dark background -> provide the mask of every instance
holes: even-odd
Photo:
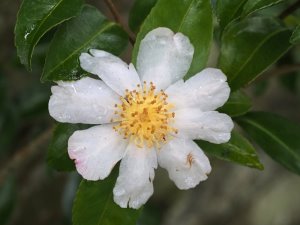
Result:
[[[0,224],[19,225],[51,225],[70,224],[72,203],[80,178],[76,173],[69,174],[56,172],[46,165],[46,153],[54,122],[49,115],[47,109],[51,84],[47,83],[41,84],[39,79],[41,74],[43,62],[50,38],[54,31],[49,32],[37,47],[34,54],[32,72],[27,72],[17,59],[13,32],[20,0],[0,0]],[[292,174],[271,160],[264,153],[258,151],[262,162],[265,166],[265,171],[260,171],[212,159],[212,172],[207,181],[200,184],[197,188],[187,191],[179,191],[168,178],[166,172],[161,169],[156,173],[154,194],[146,206],[139,224],[144,225],[205,225],[300,225],[300,180],[299,176]],[[247,88],[247,93],[253,98],[254,109],[274,112],[285,116],[295,121],[300,121],[300,106],[299,102],[300,84],[299,73],[292,73],[280,72],[276,67],[267,72],[257,81],[252,86]],[[281,60],[280,64],[289,65],[300,64],[299,47]],[[125,22],[132,4],[131,0],[119,0],[115,2]],[[87,1],[99,8],[105,15],[112,18],[106,6],[100,1]],[[129,62],[132,47],[130,45],[123,57]]]

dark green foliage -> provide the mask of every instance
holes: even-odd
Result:
[[[43,36],[49,30],[61,23],[75,16],[79,12],[82,5],[82,0],[23,0],[21,7],[18,14],[15,30],[15,40],[19,58],[20,58],[22,64],[24,64],[30,71],[31,67],[31,60],[34,48],[38,42]]]
[[[263,166],[259,161],[258,157],[254,148],[247,139],[242,136],[238,133],[236,132],[232,132],[232,136],[229,142],[228,143],[220,144],[213,144],[208,142],[202,141],[197,141],[197,144],[208,154],[227,161],[237,163],[246,166],[259,169],[262,170]]]
[[[234,22],[230,24],[224,32],[222,39],[221,55],[219,61],[219,66],[228,77],[228,81],[233,92],[234,91],[244,86],[252,81],[260,74],[280,58],[283,54],[287,52],[291,46],[289,40],[292,32],[279,21],[275,19],[266,17],[253,17],[240,21],[242,22]]]
[[[132,31],[137,32],[147,16],[158,0],[136,0],[133,5],[129,14],[129,20],[128,22],[130,27]]]
[[[44,69],[42,77],[42,81],[69,80],[74,80],[78,79],[84,75],[84,73],[80,67],[79,62],[79,57],[82,52],[87,52],[88,50],[93,48],[100,49],[110,52],[117,55],[121,53],[127,45],[128,40],[126,34],[119,25],[109,21],[94,7],[85,5],[79,16],[63,24],[57,31],[52,41],[47,55]]]
[[[218,111],[225,113],[232,117],[234,117],[242,115],[248,112],[250,109],[252,105],[251,99],[245,94],[241,91],[234,91],[236,92],[232,92],[228,100]]]
[[[89,181],[83,180],[80,185],[74,202],[73,211],[73,224],[76,225],[116,225],[120,224],[125,225],[135,225],[141,210],[135,210],[127,208],[123,209],[114,203],[113,199],[113,195],[112,191],[118,174],[118,168],[115,168],[110,176],[102,181]]]
[[[276,161],[291,171],[300,174],[300,128],[299,124],[297,124],[277,115],[265,112],[251,112],[242,117],[236,119],[237,122],[262,149]]]

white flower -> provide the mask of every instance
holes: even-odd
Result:
[[[196,186],[201,181],[206,179],[211,170],[210,162],[201,149],[191,140],[200,139],[217,144],[227,142],[230,138],[233,123],[230,117],[214,110],[220,107],[227,101],[230,91],[225,75],[218,69],[208,68],[197,74],[185,82],[182,79],[191,65],[194,49],[188,38],[180,33],[174,34],[169,28],[158,28],[148,33],[141,43],[137,60],[137,71],[132,64],[128,65],[115,56],[107,52],[98,50],[90,50],[90,53],[82,53],[80,57],[80,64],[83,69],[99,76],[101,80],[87,77],[77,81],[68,82],[58,81],[56,86],[52,86],[52,95],[49,102],[49,111],[51,116],[59,122],[74,123],[101,124],[85,130],[77,131],[71,136],[68,142],[68,152],[71,159],[75,160],[77,171],[87,180],[100,180],[106,178],[118,161],[122,160],[120,166],[119,173],[114,190],[114,201],[122,207],[138,208],[147,201],[153,193],[154,170],[159,165],[167,170],[170,177],[180,189],[188,189]]]

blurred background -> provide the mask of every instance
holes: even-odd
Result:
[[[0,0],[0,7],[0,225],[66,225],[71,224],[72,203],[78,185],[81,179],[76,173],[59,173],[47,166],[46,161],[47,148],[55,121],[49,116],[47,106],[50,94],[50,83],[40,83],[42,68],[50,38],[55,31],[50,31],[35,49],[33,61],[33,72],[28,72],[19,62],[14,45],[14,28],[17,12],[22,0]],[[155,192],[150,201],[145,207],[139,222],[140,225],[236,225],[300,225],[300,177],[287,171],[258,149],[260,158],[265,167],[264,172],[221,161],[216,159],[212,159],[213,170],[206,182],[200,184],[197,188],[187,191],[179,191],[167,177],[167,173],[159,168],[155,180]],[[245,90],[253,99],[254,110],[263,110],[283,115],[294,121],[300,122],[300,73],[295,71],[300,71],[300,51],[299,47],[291,51],[252,85]],[[122,14],[123,20],[127,21],[128,13],[132,5],[133,0],[115,0],[116,6]],[[101,1],[86,1],[97,7],[110,18],[112,17],[106,5]],[[280,12],[294,0],[285,3],[269,9],[266,13],[274,14]],[[132,46],[129,46],[123,57],[126,61],[130,61]],[[216,47],[211,55],[217,55]]]

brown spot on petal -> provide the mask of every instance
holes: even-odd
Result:
[[[195,159],[194,158],[193,154],[191,153],[190,152],[187,156],[187,160],[186,163],[189,164],[190,168],[191,167]]]

